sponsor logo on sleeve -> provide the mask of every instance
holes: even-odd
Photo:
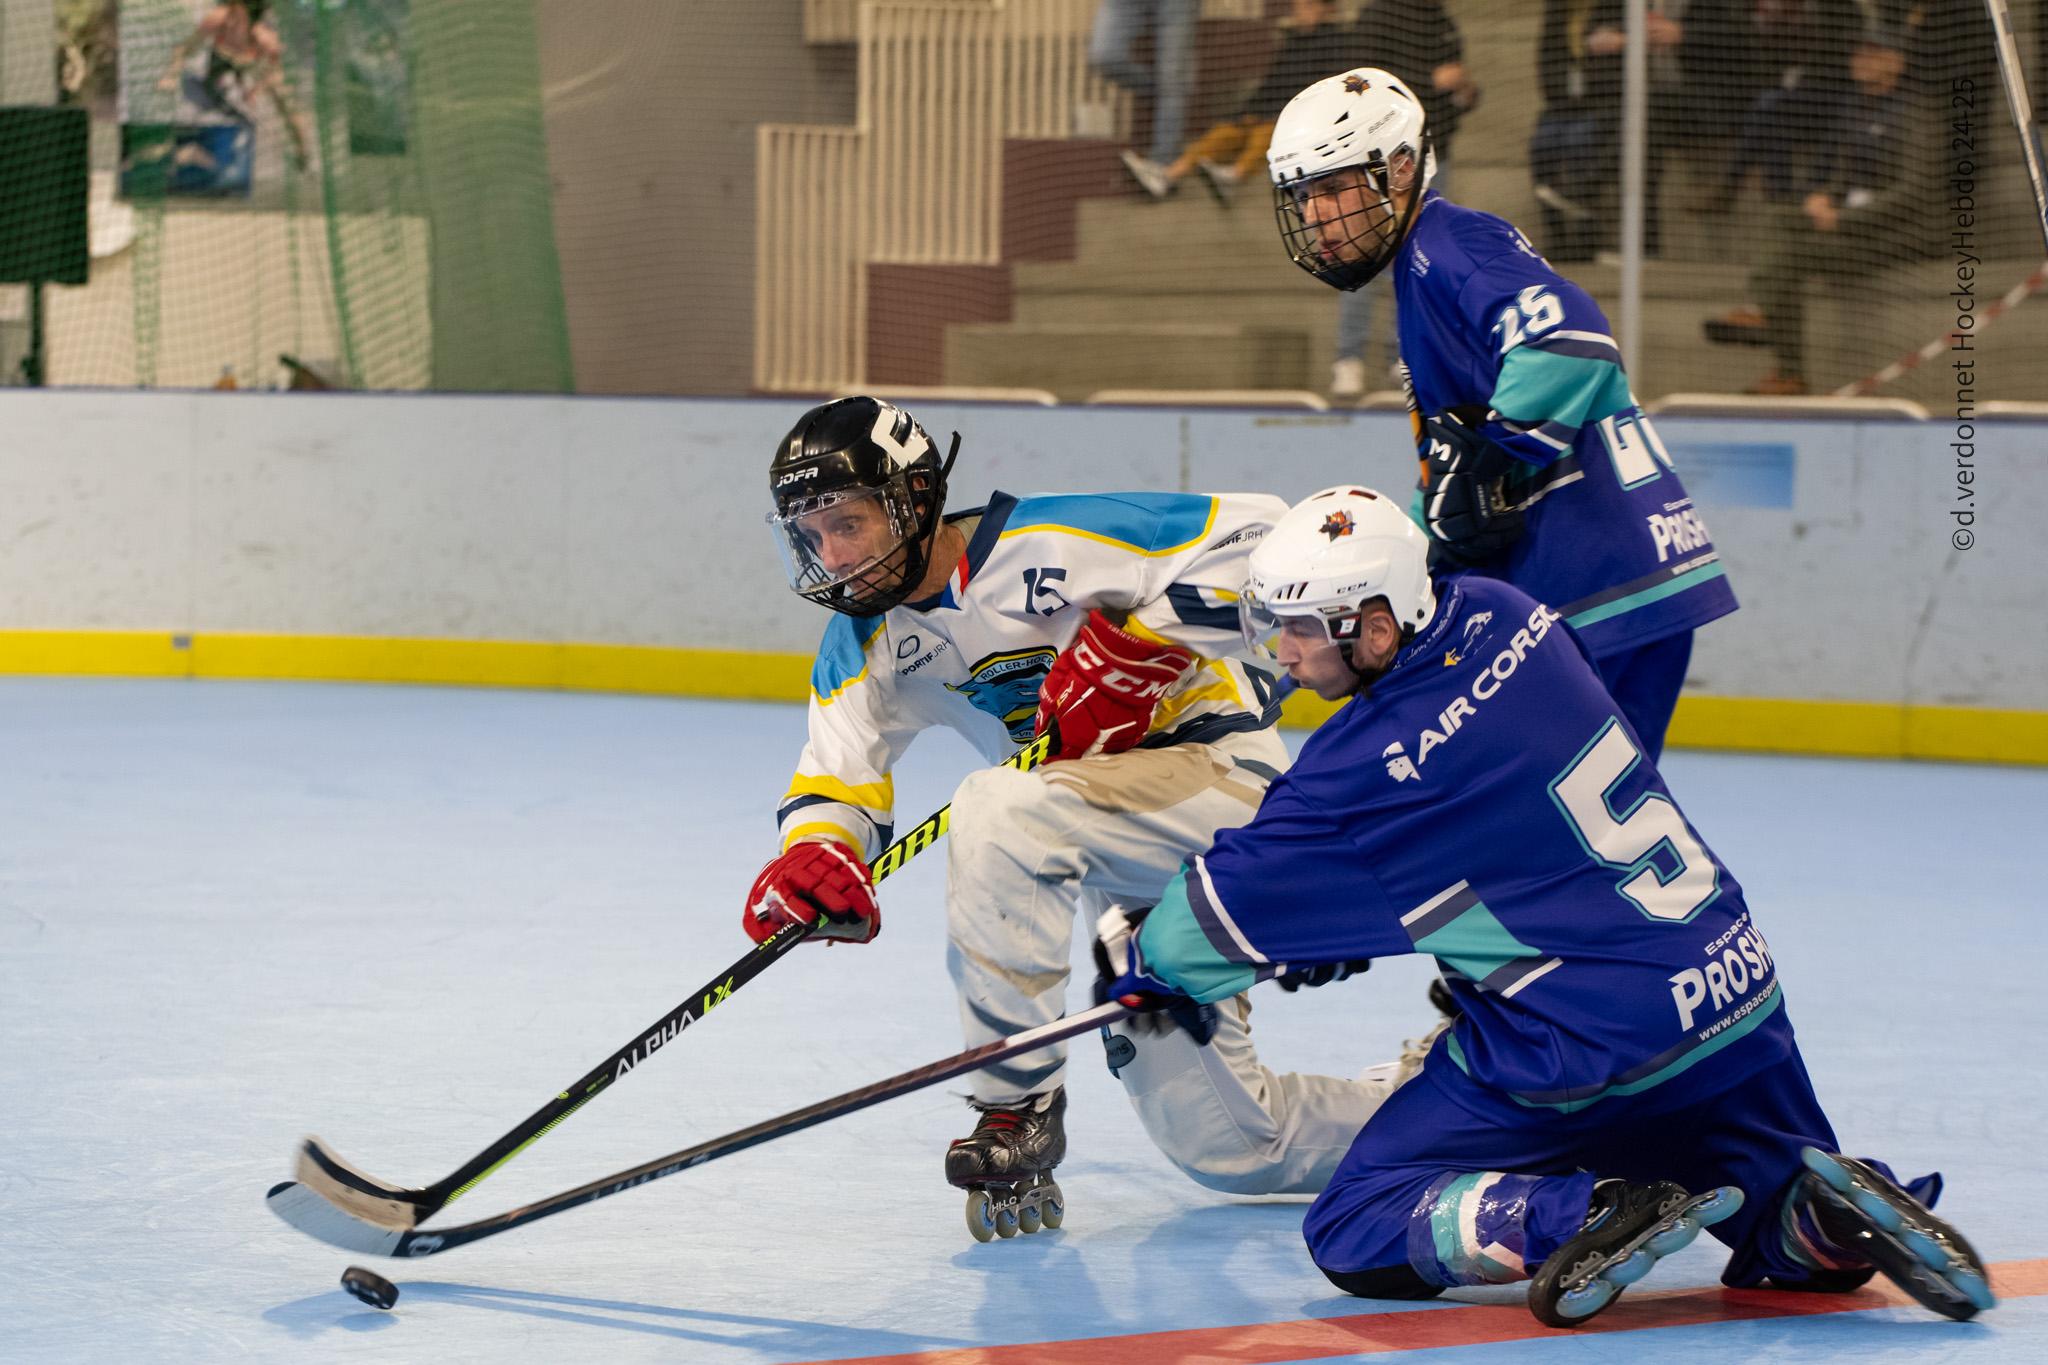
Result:
[[[1413,762],[1405,753],[1403,746],[1398,740],[1384,749],[1382,757],[1387,760],[1386,765],[1387,774],[1397,782],[1411,780],[1420,780],[1420,775]]]
[[[1704,1004],[1716,1015],[1742,1000],[1742,1008],[1701,1032],[1702,1042],[1740,1019],[1761,1002],[1773,980],[1774,958],[1765,941],[1746,913],[1702,951],[1707,961],[1703,967],[1686,969],[1669,977],[1673,1002],[1682,1029],[1692,1030],[1697,1013]]]
[[[1453,697],[1437,718],[1435,724],[1422,730],[1412,760],[1403,751],[1398,758],[1391,757],[1402,749],[1398,743],[1385,750],[1388,774],[1397,781],[1420,779],[1420,769],[1434,749],[1450,741],[1512,678],[1524,660],[1546,637],[1560,616],[1546,605],[1539,604],[1522,627],[1517,628],[1504,646],[1473,675],[1465,693]],[[1476,614],[1466,625],[1464,644],[1445,654],[1445,666],[1456,666],[1464,661],[1464,653],[1483,640],[1492,621],[1490,611]]]
[[[1677,510],[1664,513],[1651,513],[1645,519],[1660,564],[1666,562],[1674,552],[1682,556],[1704,548],[1711,548],[1711,538],[1705,523],[1690,505],[1681,505]]]

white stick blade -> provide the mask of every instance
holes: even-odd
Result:
[[[277,1186],[267,1196],[267,1204],[282,1220],[315,1238],[344,1249],[389,1256],[402,1236],[416,1225],[421,1210],[411,1197],[421,1193],[390,1186],[369,1176],[343,1161],[316,1136],[302,1141],[295,1161],[294,1180]]]
[[[408,1229],[381,1226],[359,1219],[298,1182],[285,1182],[270,1190],[266,1201],[271,1210],[287,1224],[322,1242],[355,1253],[392,1257]]]

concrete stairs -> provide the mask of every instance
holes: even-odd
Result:
[[[1219,207],[1195,178],[1159,204],[1136,193],[1080,199],[1071,259],[1012,263],[1009,321],[976,321],[945,329],[945,384],[1041,387],[1072,400],[1105,387],[1327,388],[1339,297],[1286,260],[1263,184],[1246,185],[1231,206]],[[1632,379],[1644,399],[1679,391],[1739,392],[1768,367],[1766,352],[1707,345],[1699,323],[1745,300],[1748,265],[1761,249],[1767,214],[1752,190],[1723,205],[1716,184],[1720,153],[1702,149],[1690,160],[1674,156],[1663,180],[1664,257],[1646,263],[1641,363]],[[1459,131],[1450,181],[1454,198],[1521,223],[1533,237],[1540,226],[1526,171],[1526,147],[1538,108],[1533,61],[1542,6],[1456,3],[1470,66],[1486,93]],[[1946,332],[1954,323],[1955,261],[1946,256],[1902,265],[1840,298],[1809,291],[1808,370],[1817,393],[1857,379]],[[1982,338],[1981,397],[2048,399],[2048,295],[2001,318]],[[1979,309],[2027,275],[2041,258],[2023,183],[2009,167],[1987,194],[1989,209],[1980,219]],[[1954,375],[1943,356],[1880,391],[1942,409],[1955,407]],[[1586,262],[1559,268],[1595,296],[1618,326],[1619,266]],[[1381,388],[1393,345],[1390,290],[1377,313],[1367,388]]]
[[[1036,386],[1073,400],[1103,387],[1327,388],[1339,297],[1295,267],[1285,256],[1262,193],[1223,209],[1192,183],[1163,204],[1137,198],[1082,202],[1075,259],[1013,266],[1012,320],[947,329],[945,383]],[[1671,213],[1670,258],[1645,263],[1642,356],[1635,387],[1645,399],[1676,391],[1740,391],[1768,366],[1765,352],[1707,345],[1700,321],[1743,301],[1760,218],[1754,211],[1715,218]],[[1837,298],[1817,286],[1809,294],[1809,377],[1818,392],[1855,380],[1951,328],[1954,260],[1935,258],[1897,267],[1859,291]],[[1998,320],[1983,337],[1983,375],[1991,397],[2048,398],[2048,298],[2039,298]],[[1944,366],[1923,368],[1882,391],[1933,405],[1954,404],[1953,374]],[[1559,267],[1616,318],[1619,305],[1619,265],[1583,262]],[[2038,260],[2015,255],[1980,266],[1979,309],[2026,275]],[[1368,387],[1379,387],[1391,350],[1391,297],[1379,309]]]

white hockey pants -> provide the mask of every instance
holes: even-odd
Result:
[[[959,993],[965,1041],[970,1048],[1062,1017],[1065,1007],[1076,915],[1085,914],[1084,934],[1109,904],[1152,905],[1188,855],[1207,850],[1217,831],[1249,822],[1269,782],[1288,761],[1283,744],[1271,730],[1224,736],[1214,744],[1172,746],[1051,764],[1029,773],[987,768],[967,778],[953,797],[948,854],[948,968]],[[1163,1153],[1201,1185],[1236,1193],[1319,1192],[1365,1121],[1391,1091],[1394,1079],[1384,1070],[1363,1081],[1277,1073],[1259,1063],[1249,1035],[1250,1003],[1241,996],[1218,1004],[1219,1031],[1202,1047],[1178,1029],[1133,1034],[1136,1056],[1118,1072],[1142,1124]],[[1063,1084],[1066,1047],[1057,1044],[973,1074],[969,1080],[976,1100],[1005,1105]]]

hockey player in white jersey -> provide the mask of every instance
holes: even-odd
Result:
[[[834,612],[813,668],[808,741],[779,814],[782,850],[751,887],[742,921],[758,941],[793,919],[830,918],[813,936],[867,943],[881,922],[868,864],[891,841],[893,765],[917,733],[939,725],[959,731],[993,764],[1041,731],[1054,736],[1047,765],[1028,773],[995,766],[968,775],[951,802],[947,893],[948,962],[968,1047],[1053,1021],[1064,1014],[1074,916],[1150,905],[1186,856],[1208,849],[1217,830],[1246,823],[1287,761],[1270,677],[1225,656],[1240,646],[1234,603],[1249,551],[1286,507],[1274,496],[1135,493],[1015,498],[998,492],[984,508],[944,515],[947,459],[907,412],[865,396],[815,407],[787,435],[772,461],[773,525],[794,590]],[[1351,1080],[1272,1072],[1255,1057],[1241,996],[1183,1027],[1109,1038],[1111,1061],[1152,1141],[1192,1179],[1217,1190],[1251,1193],[1320,1191],[1358,1129],[1399,1080],[1398,1062]],[[1048,1172],[1064,1156],[1064,1044],[974,1073],[969,1089],[980,1122],[946,1154],[947,1179],[968,1190],[969,1229],[981,1240],[1059,1224],[1064,1203]]]

